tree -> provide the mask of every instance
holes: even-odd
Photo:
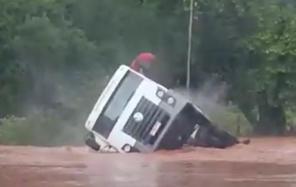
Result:
[[[255,131],[259,133],[278,134],[284,133],[286,122],[285,113],[293,102],[290,98],[294,91],[294,56],[293,51],[295,50],[294,33],[290,31],[295,28],[295,3],[280,1],[281,0],[267,1],[247,1],[234,0],[232,1],[199,1],[199,27],[200,43],[197,49],[197,54],[199,61],[194,65],[203,72],[207,74],[202,77],[212,76],[212,74],[218,74],[221,80],[227,82],[230,86],[229,95],[229,99],[235,102],[254,126]]]

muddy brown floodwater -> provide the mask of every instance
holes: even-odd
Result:
[[[14,147],[0,146],[0,187],[100,187],[115,186],[126,187],[175,187],[179,186],[198,187],[210,187],[214,186],[225,187],[260,187],[264,186],[273,187],[296,187],[296,138],[257,138],[252,140],[251,145],[239,145],[225,150],[194,148],[187,147],[182,150],[174,151],[162,151],[150,154],[100,154],[89,151],[86,147],[70,147],[48,148],[26,147]]]

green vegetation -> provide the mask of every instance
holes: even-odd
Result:
[[[140,51],[151,51],[157,55],[165,69],[169,67],[170,87],[180,87],[185,86],[188,15],[188,0],[127,0],[123,1],[111,0],[0,0],[0,119],[0,143],[17,144],[52,145],[67,143],[80,143],[83,136],[82,126],[93,104],[110,75],[119,64],[128,64]],[[296,57],[296,3],[292,0],[196,0],[193,28],[192,87],[199,90],[210,80],[215,79],[215,85],[227,84],[226,95],[220,103],[224,109],[210,114],[213,119],[234,132],[238,123],[241,123],[241,130],[248,133],[252,131],[259,134],[284,134],[287,126],[291,127],[295,125]]]

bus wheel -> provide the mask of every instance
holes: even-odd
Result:
[[[132,147],[130,145],[126,144],[125,144],[122,149],[125,153],[128,153],[132,151]]]

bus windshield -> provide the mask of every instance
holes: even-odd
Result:
[[[125,76],[111,97],[104,109],[103,112],[96,122],[93,129],[106,138],[108,137],[113,128],[128,102],[140,84],[142,82],[143,78],[134,73],[133,73],[129,71]]]

